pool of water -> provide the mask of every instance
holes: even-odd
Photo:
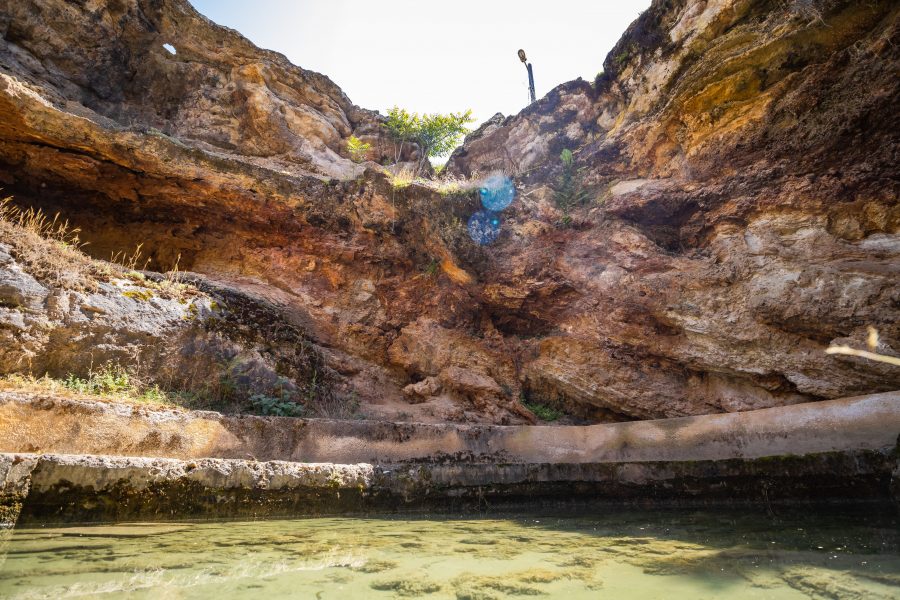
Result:
[[[565,598],[768,599],[900,599],[900,522],[892,512],[780,513],[774,516],[755,509],[727,512],[663,511],[611,512],[607,509],[590,514],[388,518],[329,518],[235,522],[152,524],[144,523],[52,528],[18,528],[0,535],[0,598],[18,599],[49,598],[231,599],[238,598],[415,598],[473,600],[501,598]]]

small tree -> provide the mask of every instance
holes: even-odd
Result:
[[[352,161],[358,163],[362,162],[366,157],[371,148],[371,144],[364,142],[355,136],[351,136],[347,142],[347,150]]]
[[[416,133],[416,140],[419,144],[422,151],[422,156],[420,163],[420,168],[428,158],[448,154],[458,145],[462,138],[469,130],[467,125],[474,121],[470,110],[460,113],[451,113],[444,115],[436,113],[423,115],[419,123],[419,127]]]
[[[420,146],[421,157],[416,169],[418,173],[428,158],[447,154],[457,146],[464,135],[470,130],[466,126],[474,120],[470,110],[458,113],[438,114],[423,114],[411,113],[395,106],[388,111],[388,118],[384,125],[392,137],[399,142],[396,163],[402,156],[402,150],[404,142],[415,142]]]
[[[396,106],[388,110],[387,120],[384,125],[391,137],[399,143],[395,158],[395,163],[399,162],[402,157],[403,143],[413,141],[416,128],[416,124],[418,120],[418,116]]]
[[[580,168],[576,168],[573,153],[568,149],[564,149],[560,154],[563,170],[556,183],[553,187],[553,197],[554,201],[563,214],[562,224],[567,227],[571,221],[570,213],[576,207],[586,202],[590,196],[584,186]]]

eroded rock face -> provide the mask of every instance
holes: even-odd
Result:
[[[606,60],[604,74],[592,85],[582,82],[566,83],[516,117],[492,124],[457,150],[447,169],[462,174],[499,168],[519,177],[527,194],[482,278],[504,292],[488,296],[487,306],[507,320],[514,332],[533,333],[535,322],[556,330],[534,344],[522,370],[529,391],[644,417],[700,411],[736,410],[823,398],[869,389],[892,389],[900,385],[897,370],[852,360],[825,358],[821,351],[830,341],[861,344],[868,324],[882,332],[882,351],[894,354],[898,344],[896,277],[900,248],[896,169],[898,118],[897,48],[898,14],[896,4],[837,2],[771,4],[739,1],[656,3],[635,22]],[[559,216],[544,185],[555,180],[561,149],[572,148],[596,199],[580,210],[570,231],[555,230],[546,224]]]
[[[354,132],[375,143],[370,158],[379,159],[394,149],[380,132],[378,114],[355,107],[339,88],[325,76],[293,66],[279,53],[261,50],[232,30],[217,26],[196,12],[187,2],[160,2],[145,0],[83,3],[30,0],[7,4],[0,15],[0,27],[4,40],[2,55],[4,71],[14,72],[23,84],[35,86],[43,98],[52,105],[115,129],[127,129],[176,138],[183,144],[250,162],[268,162],[290,171],[304,170],[335,177],[352,177],[359,169],[346,159],[345,140]]]
[[[527,423],[520,396],[560,405],[591,419],[635,419],[735,411],[896,389],[900,375],[895,368],[822,353],[832,340],[861,344],[868,324],[880,329],[883,352],[894,353],[900,342],[897,317],[898,193],[898,10],[891,2],[770,3],[757,0],[656,2],[625,33],[595,83],[568,82],[516,116],[492,118],[455,153],[447,169],[460,175],[503,170],[515,177],[519,198],[504,214],[504,233],[492,247],[477,247],[467,237],[464,222],[479,206],[474,194],[443,195],[415,185],[397,190],[370,163],[368,170],[339,156],[347,135],[366,135],[384,155],[377,115],[355,108],[327,78],[303,70],[200,17],[182,0],[74,4],[55,0],[28,0],[0,10],[0,180],[19,203],[61,212],[81,228],[91,253],[104,258],[142,242],[157,270],[179,266],[263,300],[311,336],[339,377],[377,417]],[[563,228],[551,191],[562,148],[572,149],[592,196]]]
[[[71,249],[61,250],[53,243],[3,223],[0,233],[16,241],[14,245],[0,243],[0,376],[20,373],[64,379],[70,376],[85,379],[97,374],[110,378],[135,378],[141,382],[221,410],[248,410],[250,396],[259,395],[298,400],[315,397],[320,403],[308,402],[310,414],[340,391],[331,388],[334,378],[316,349],[297,328],[290,325],[268,304],[196,277],[190,283],[162,278],[147,279],[144,275],[112,265],[77,258],[83,256]],[[35,250],[52,256],[42,264],[27,263]],[[54,263],[70,277],[62,281],[45,268]],[[25,247],[31,243],[42,245],[37,250]],[[129,382],[120,379],[118,385],[126,388]],[[112,395],[122,390],[110,389]]]

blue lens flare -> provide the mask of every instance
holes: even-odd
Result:
[[[515,198],[516,193],[514,185],[510,178],[498,173],[488,177],[483,181],[479,190],[482,204],[484,209],[473,214],[468,221],[468,231],[472,240],[479,245],[488,245],[497,240],[500,234],[502,222],[500,218],[499,212],[510,206]]]
[[[499,237],[501,229],[501,221],[498,214],[489,211],[478,211],[471,216],[467,225],[469,234],[472,240],[479,245],[487,245],[492,243]]]
[[[515,188],[511,179],[501,174],[494,174],[484,180],[480,189],[481,200],[483,206],[487,211],[498,212],[506,208],[512,203],[515,198],[516,193]]]

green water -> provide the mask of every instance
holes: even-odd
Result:
[[[900,599],[900,531],[894,514],[768,514],[754,510],[739,512],[612,512],[599,510],[590,515],[435,518],[342,518],[175,524],[125,524],[84,527],[15,529],[0,540],[0,598],[20,599],[43,598],[227,599],[240,598],[424,598],[435,599],[549,598],[782,599]]]

